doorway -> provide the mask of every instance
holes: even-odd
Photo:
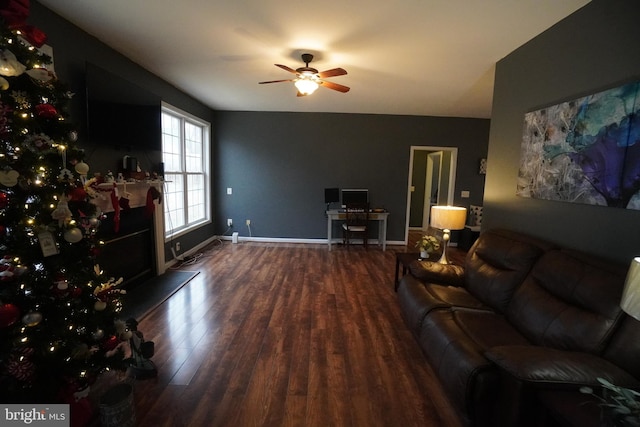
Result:
[[[405,228],[405,245],[409,242],[409,230],[426,231],[429,225],[429,215],[431,206],[435,204],[446,205],[452,205],[454,200],[455,182],[458,149],[454,147],[420,146],[411,146],[408,180],[407,197],[407,210]]]

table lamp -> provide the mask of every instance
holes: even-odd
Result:
[[[432,206],[431,211],[431,226],[443,230],[443,248],[441,257],[438,262],[442,264],[450,264],[446,255],[447,248],[450,237],[450,231],[464,229],[466,220],[466,208],[462,207],[448,206]]]
[[[620,305],[625,312],[634,318],[640,321],[640,257],[635,257],[632,261],[626,277],[624,289]]]

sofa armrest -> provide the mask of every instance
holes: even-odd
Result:
[[[538,346],[513,345],[494,347],[485,352],[485,356],[499,367],[519,380],[528,383],[539,385],[574,386],[578,387],[584,385],[598,387],[597,377],[604,378],[621,387],[638,389],[640,385],[638,380],[621,368],[602,358],[588,353],[566,351]]]
[[[464,268],[458,265],[446,264],[424,260],[415,260],[409,266],[409,270],[412,276],[425,283],[430,283],[454,286],[463,286],[464,282]]]

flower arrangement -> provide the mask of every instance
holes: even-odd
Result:
[[[580,388],[580,392],[586,394],[593,396],[597,399],[602,410],[602,421],[607,423],[606,426],[627,426],[640,427],[640,403],[638,399],[640,395],[637,391],[617,386],[602,378],[597,378],[597,380],[602,386],[602,395],[597,395],[591,387],[585,386]]]
[[[440,248],[440,242],[436,237],[428,235],[424,235],[416,242],[416,248],[423,252],[432,253]]]

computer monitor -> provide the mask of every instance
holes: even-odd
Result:
[[[346,207],[348,204],[357,203],[368,203],[369,201],[368,193],[368,189],[341,189],[341,195],[342,207]]]

